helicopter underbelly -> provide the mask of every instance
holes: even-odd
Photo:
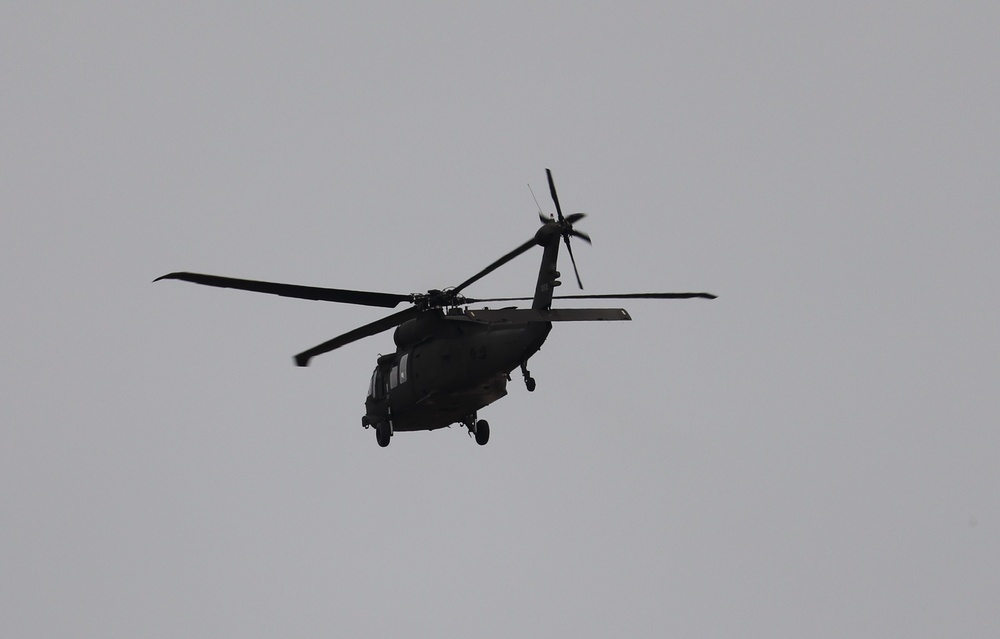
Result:
[[[444,391],[427,396],[399,413],[394,412],[392,421],[394,430],[400,431],[433,430],[449,426],[454,423],[461,422],[472,414],[506,395],[507,376],[503,373],[472,388],[455,391]]]

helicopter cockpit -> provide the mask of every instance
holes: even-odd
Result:
[[[372,375],[369,386],[368,395],[369,398],[380,398],[384,396],[386,391],[380,367],[376,367]]]
[[[394,362],[396,355],[381,356],[370,380],[368,397],[373,399],[380,400],[399,385],[407,382],[408,374],[409,352],[401,355],[398,362]]]

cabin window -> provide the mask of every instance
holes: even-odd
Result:
[[[399,383],[402,384],[406,382],[408,374],[407,372],[408,360],[408,353],[402,354],[399,364]]]
[[[386,391],[384,385],[383,376],[380,369],[376,368],[372,376],[369,389],[369,397],[378,398],[384,396]]]
[[[398,385],[399,371],[398,366],[394,366],[390,372],[389,385],[390,389],[394,388]]]

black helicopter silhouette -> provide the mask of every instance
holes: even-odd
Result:
[[[528,391],[534,391],[536,384],[527,368],[528,359],[540,349],[555,321],[606,321],[631,319],[626,309],[596,308],[551,308],[552,299],[657,299],[716,298],[710,293],[642,293],[554,296],[560,275],[556,268],[561,239],[566,246],[580,290],[582,286],[570,243],[571,236],[591,244],[590,236],[573,228],[585,213],[563,215],[550,170],[545,169],[557,216],[546,217],[538,210],[542,225],[533,237],[453,288],[408,295],[293,285],[185,272],[170,273],[153,280],[174,279],[210,286],[239,289],[296,298],[391,308],[408,301],[409,307],[341,335],[294,356],[297,365],[306,366],[313,357],[395,327],[396,352],[379,357],[369,387],[363,426],[375,428],[377,443],[385,448],[396,431],[434,430],[458,423],[465,426],[481,446],[489,442],[489,422],[477,418],[479,410],[505,396],[511,371],[520,367]],[[461,295],[462,290],[537,245],[544,248],[534,297],[472,298]],[[531,308],[467,309],[469,303],[529,301]]]

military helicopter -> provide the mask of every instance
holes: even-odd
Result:
[[[591,237],[573,227],[585,213],[563,214],[550,169],[545,172],[557,215],[546,217],[539,208],[540,225],[533,237],[455,287],[409,295],[294,285],[177,271],[153,280],[173,279],[211,286],[237,289],[296,298],[390,308],[409,302],[409,307],[355,329],[295,355],[295,364],[306,367],[313,357],[393,328],[396,352],[380,356],[370,380],[362,426],[374,429],[378,446],[387,447],[395,432],[433,430],[460,423],[481,446],[490,440],[490,423],[478,417],[478,411],[506,395],[512,372],[519,367],[529,393],[537,386],[526,365],[543,344],[555,321],[619,321],[632,319],[622,308],[551,308],[553,299],[657,299],[716,298],[710,293],[636,293],[597,295],[553,295],[561,276],[556,267],[561,241],[567,248],[579,288],[583,289],[569,238],[576,238],[591,244]],[[461,291],[537,245],[544,249],[533,297],[477,298],[461,296]],[[531,301],[531,308],[469,309],[470,303]]]

